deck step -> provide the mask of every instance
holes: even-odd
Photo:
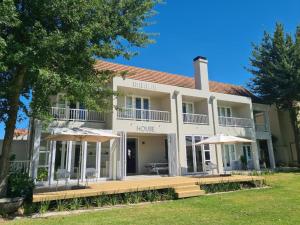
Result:
[[[193,185],[186,185],[178,186],[174,187],[175,192],[177,196],[177,198],[182,198],[193,197],[203,195],[205,194],[205,191],[200,189],[200,186],[195,184],[191,184]]]
[[[176,195],[177,193],[177,198],[184,198],[193,197],[200,196],[205,194],[205,191],[201,190],[196,190],[198,191],[187,191],[177,192]]]
[[[178,186],[174,188],[175,192],[190,191],[196,191],[200,190],[200,186],[198,185],[185,185],[183,186]]]

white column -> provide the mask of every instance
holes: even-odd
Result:
[[[67,144],[67,156],[66,165],[67,163],[66,167],[67,171],[71,173],[72,156],[72,145],[73,145],[72,141],[68,141]]]
[[[34,180],[35,180],[37,176],[37,172],[39,163],[39,159],[40,143],[41,136],[42,126],[41,122],[37,120],[35,120],[34,123],[34,136],[32,137],[33,139],[33,150],[32,154],[31,171],[31,175]]]
[[[274,154],[272,140],[270,139],[267,140],[268,152],[269,156],[270,164],[271,169],[275,169],[276,167]]]
[[[84,182],[86,178],[86,168],[87,152],[87,142],[85,141],[83,142],[82,143],[82,151],[81,166],[81,178],[82,182]]]
[[[257,144],[256,142],[252,142],[251,146],[253,159],[253,165],[255,170],[260,170],[259,160],[258,149]]]
[[[96,145],[96,169],[97,173],[96,177],[97,179],[100,178],[101,170],[101,142],[97,142]]]
[[[193,168],[194,172],[197,172],[197,167],[196,152],[196,148],[195,150],[196,146],[195,148],[194,136],[192,139],[192,149],[193,163]]]
[[[52,142],[51,145],[49,160],[49,165],[48,176],[48,180],[49,186],[53,183],[54,179],[55,167],[56,149],[56,141],[50,141]]]

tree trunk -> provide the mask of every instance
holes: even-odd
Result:
[[[5,123],[5,134],[3,142],[2,150],[2,154],[0,160],[0,197],[6,196],[7,184],[7,180],[9,172],[9,160],[11,149],[17,117],[19,106],[19,99],[23,84],[24,80],[25,72],[25,68],[18,68],[16,71],[15,77],[12,84],[11,89],[11,93],[9,93],[8,100],[9,109],[7,113],[7,120]]]
[[[290,117],[293,130],[294,133],[295,145],[297,153],[297,160],[300,165],[300,139],[299,135],[300,133],[299,126],[298,115],[298,111],[299,109],[297,105],[296,106],[292,106],[294,107],[290,110]]]

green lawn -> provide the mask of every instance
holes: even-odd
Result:
[[[10,222],[9,224],[20,224],[29,225],[42,224],[40,225],[55,224],[61,225],[68,224],[106,224],[164,224],[211,224],[228,224],[232,225],[237,224],[294,224],[300,224],[300,173],[281,173],[273,175],[267,176],[267,183],[273,187],[270,189],[252,190],[238,191],[238,192],[192,198],[164,203],[130,207],[121,209],[115,209],[81,214],[62,217],[55,217],[44,219],[28,219]]]

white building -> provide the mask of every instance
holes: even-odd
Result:
[[[208,60],[203,57],[197,57],[193,60],[194,68],[194,78],[101,61],[97,61],[95,68],[101,70],[128,71],[126,78],[118,77],[113,78],[112,86],[113,90],[119,92],[119,96],[113,99],[114,108],[107,114],[85,110],[79,102],[71,103],[65,100],[61,94],[50,97],[53,104],[51,111],[55,119],[46,130],[42,130],[41,122],[36,121],[32,129],[31,136],[33,153],[32,157],[31,174],[36,180],[45,184],[50,184],[56,179],[55,174],[58,169],[70,172],[70,180],[80,178],[83,182],[85,178],[85,172],[91,168],[95,168],[97,180],[110,179],[124,179],[130,175],[142,175],[157,171],[160,174],[167,174],[171,176],[208,172],[208,162],[218,165],[218,172],[246,169],[242,166],[241,155],[247,162],[247,168],[258,170],[263,167],[275,168],[269,117],[269,106],[258,103],[257,99],[244,87],[209,81],[208,76]],[[84,127],[108,130],[120,136],[120,138],[104,143],[85,143],[53,141],[48,143],[45,139],[53,127]],[[215,145],[195,146],[202,139],[219,133],[252,139],[254,143],[245,145],[241,144],[218,146],[215,150]],[[79,154],[82,146],[82,155]],[[80,170],[80,161],[82,165]]]

